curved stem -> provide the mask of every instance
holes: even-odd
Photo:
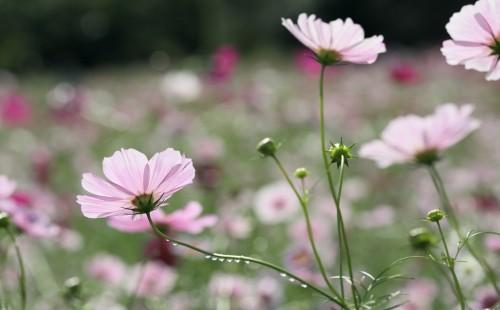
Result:
[[[345,254],[345,256],[349,267],[351,286],[355,308],[360,309],[357,301],[356,292],[352,270],[352,262],[345,230],[343,218],[340,206],[340,200],[335,190],[333,179],[330,169],[330,166],[326,151],[325,125],[324,112],[324,77],[326,66],[322,64],[319,83],[320,123],[321,153],[325,170],[326,171],[329,189],[335,204],[337,216],[337,227],[339,235],[339,255]],[[343,249],[345,249],[345,253],[344,253]]]
[[[476,260],[480,264],[486,275],[488,279],[491,283],[497,294],[500,295],[500,287],[498,286],[496,274],[492,268],[488,263],[482,256],[478,254],[468,241],[468,239],[463,237],[463,235],[460,229],[460,224],[457,217],[451,204],[442,179],[438,171],[434,165],[429,165],[428,170],[430,174],[441,201],[441,203],[450,221],[452,227],[459,237],[460,239],[464,241],[465,246],[469,252]]]
[[[311,245],[312,250],[321,273],[326,284],[329,288],[332,293],[337,297],[342,299],[342,298],[330,282],[329,278],[318,251],[316,245],[314,238],[310,219],[307,207],[307,202],[299,193],[291,179],[281,163],[278,158],[274,154],[273,158],[277,166],[285,178],[288,183],[295,194],[300,204],[305,218],[307,230],[309,241]]]
[[[237,263],[242,262],[249,263],[251,262],[274,270],[287,277],[291,280],[296,281],[301,284],[325,297],[329,300],[346,309],[348,309],[344,302],[332,296],[323,290],[305,280],[278,266],[263,260],[241,255],[232,255],[216,253],[213,253],[184,242],[171,238],[165,234],[156,226],[152,220],[150,213],[146,213],[149,222],[155,234],[167,241],[171,242],[175,245],[180,245],[190,249],[201,254],[204,254],[207,259],[222,261],[233,261]]]
[[[17,259],[19,267],[19,280],[20,290],[21,304],[21,308],[22,310],[26,309],[26,278],[24,264],[20,249],[16,241],[16,239],[9,227],[5,228],[5,229],[11,241],[14,246]]]
[[[466,304],[463,292],[455,271],[455,259],[450,256],[450,254],[445,237],[444,236],[441,226],[439,222],[436,222],[444,247],[446,256],[446,264],[450,271],[455,287],[456,296],[460,304],[461,309],[464,310],[466,309]]]

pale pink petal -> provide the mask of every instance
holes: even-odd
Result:
[[[484,20],[485,25],[482,26],[485,30],[497,36],[500,32],[500,3],[496,0],[481,0],[477,1],[475,5],[479,14],[481,15],[481,19],[485,19]],[[475,17],[478,19],[478,16]]]
[[[364,39],[364,32],[361,26],[353,23],[353,21],[348,17],[344,23],[340,18],[330,23],[331,32],[332,40],[330,46],[333,50],[340,52],[343,50],[351,47],[362,42]]]
[[[412,158],[406,154],[401,152],[394,148],[389,146],[380,140],[376,140],[362,145],[359,152],[359,156],[369,159],[373,160],[377,163],[379,167],[384,168],[389,166],[393,164],[402,163],[412,160]]]
[[[172,170],[180,165],[183,159],[181,153],[170,148],[169,148],[164,151],[156,154],[150,159],[148,164],[149,168],[149,182],[147,192],[153,192],[157,190],[160,184],[162,184]]]
[[[425,125],[425,120],[419,116],[411,115],[399,117],[391,121],[381,134],[383,142],[395,149],[411,157],[418,152],[425,150],[425,146],[426,146],[424,137]]]
[[[361,64],[370,64],[375,62],[377,58],[379,53],[384,53],[386,50],[385,44],[383,42],[383,36],[374,36],[367,39],[356,45],[345,50],[339,51],[341,52],[342,60],[344,61]]]
[[[495,81],[500,79],[500,63],[498,58],[497,57],[496,61],[492,67],[492,68],[488,73],[486,77],[486,80],[491,81]]]
[[[138,232],[142,232],[151,230],[151,227],[147,218],[146,214],[138,214],[134,215],[127,215],[115,216],[109,217],[107,221],[108,225],[120,231],[132,233]],[[155,224],[163,222],[164,217],[166,216],[161,210],[157,209],[152,211],[150,215],[152,219]]]
[[[91,218],[101,218],[111,216],[130,214],[133,213],[128,209],[133,207],[129,201],[119,200],[112,200],[110,201],[86,195],[77,195],[77,203],[80,204],[82,212],[86,217]]]
[[[113,197],[118,198],[125,199],[131,195],[120,190],[108,182],[90,173],[84,173],[82,177],[82,187],[87,191],[95,195],[107,197]]]
[[[447,31],[453,40],[466,42],[490,44],[492,40],[492,34],[482,27],[476,18],[476,14],[480,13],[475,5],[466,5],[458,12],[453,14],[449,22],[446,26]]]
[[[297,27],[290,19],[282,19],[282,25],[286,28],[303,44],[307,47],[315,51],[319,49],[318,45],[316,44],[310,39],[299,29]],[[300,21],[300,16],[299,19]]]
[[[14,192],[17,186],[16,182],[11,180],[5,176],[4,175],[0,175],[0,199],[7,198],[11,196]]]
[[[202,212],[202,206],[198,202],[192,201],[187,204],[184,208],[171,213],[166,215],[164,219],[160,222],[167,225],[173,229],[178,231],[191,233],[194,234],[200,233],[204,229],[213,226],[217,222],[217,217],[213,215],[210,215],[199,217]]]
[[[103,160],[103,171],[106,177],[112,182],[122,187],[133,194],[137,195],[145,193],[144,182],[144,174],[145,168],[148,162],[147,158],[145,155],[134,149],[121,149],[120,151],[116,151],[111,157],[108,157]]]
[[[159,193],[161,193],[164,199],[170,196],[184,187],[192,183],[195,176],[195,170],[193,166],[192,161],[183,157],[182,162],[176,166],[172,168],[165,180],[159,185],[156,191]]]
[[[491,49],[488,47],[483,45],[471,44],[458,43],[451,40],[443,41],[443,46],[441,49],[441,51],[445,57],[448,64],[452,65],[456,65],[468,63],[469,68],[479,70],[484,72],[489,70],[491,67],[491,62],[489,68],[486,64],[486,70],[484,62],[490,61],[488,58],[491,54]],[[472,62],[470,62],[479,57],[481,62],[480,64],[476,64]]]

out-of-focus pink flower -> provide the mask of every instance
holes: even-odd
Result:
[[[10,179],[4,175],[0,175],[0,199],[5,199],[10,197],[14,192],[17,186],[16,182]]]
[[[239,58],[239,54],[237,50],[233,46],[229,45],[223,45],[215,51],[212,57],[212,68],[210,73],[210,77],[215,81],[225,81],[231,78],[236,68]]]
[[[314,15],[308,15],[303,13],[298,16],[297,25],[290,19],[282,19],[282,25],[290,31],[300,42],[313,51],[319,59],[326,58],[329,63],[342,62],[347,62],[361,64],[370,64],[376,61],[378,54],[385,52],[386,50],[383,40],[383,36],[375,36],[365,39],[365,35],[361,26],[354,23],[349,17],[344,21],[340,19],[326,23]]]
[[[492,288],[488,287],[482,287],[477,290],[475,294],[475,302],[472,306],[472,310],[481,310],[494,309],[494,308],[500,301],[500,297]]]
[[[248,219],[242,216],[236,215],[230,215],[228,216],[223,216],[220,222],[223,230],[230,238],[239,239],[244,239],[248,237],[252,229],[252,225]]]
[[[19,229],[28,235],[39,238],[47,238],[54,237],[58,235],[60,231],[60,227],[55,224],[44,214],[40,210],[29,209],[21,207],[16,207],[15,209],[11,209],[11,212],[4,210],[8,213],[10,213],[12,223]]]
[[[500,236],[496,235],[490,235],[485,238],[485,245],[488,250],[494,252],[498,254],[500,254]]]
[[[198,202],[192,201],[187,204],[184,208],[175,211],[166,215],[162,210],[155,210],[151,212],[151,216],[154,223],[160,226],[165,226],[170,229],[180,232],[184,232],[192,234],[199,234],[206,228],[214,226],[217,220],[216,215],[209,215],[201,216],[203,208]],[[122,216],[113,216],[108,219],[108,224],[116,229],[127,232],[136,232],[147,231],[151,229],[147,218],[142,216],[128,215]]]
[[[418,72],[416,67],[410,64],[406,63],[403,63],[392,66],[390,70],[390,76],[392,80],[401,84],[409,85],[413,84],[419,80],[420,76],[419,72]]]
[[[224,143],[222,140],[215,137],[211,137],[207,138],[204,138],[194,141],[191,147],[193,153],[193,157],[195,161],[205,161],[203,162],[218,160],[224,153]]]
[[[443,41],[443,46],[441,50],[446,59],[447,63],[451,65],[464,65],[467,70],[472,69],[481,72],[487,72],[486,80],[496,80],[500,79],[500,66],[499,62],[500,52],[500,26],[499,9],[500,5],[497,0],[480,0],[472,5],[466,5],[458,12],[451,16],[449,23],[445,26],[452,40]]]
[[[47,96],[47,100],[48,104],[52,111],[55,118],[60,121],[67,122],[74,122],[80,118],[84,103],[86,99],[85,94],[83,90],[72,85],[67,83],[61,83],[51,90]]]
[[[5,95],[0,101],[0,114],[3,122],[10,126],[24,126],[28,124],[31,120],[32,116],[32,109],[31,105],[25,97],[20,94],[16,92],[10,92]]]
[[[193,181],[195,173],[191,160],[185,157],[179,152],[170,148],[155,154],[149,161],[145,155],[134,149],[122,149],[111,156],[103,160],[103,168],[104,174],[108,180],[105,180],[90,173],[83,174],[82,187],[91,194],[77,196],[77,201],[81,206],[82,213],[89,218],[99,218],[124,215],[136,215],[140,218],[142,213],[150,212],[159,207],[165,205],[167,200],[175,193]]]
[[[117,286],[121,284],[124,279],[126,272],[126,267],[124,263],[118,258],[114,256],[107,254],[101,253],[96,255],[88,261],[85,268],[88,275],[92,278],[107,284],[113,285]]]
[[[176,283],[177,277],[177,273],[171,268],[162,263],[154,261],[150,261],[142,266],[138,265],[133,268],[128,287],[130,292],[136,292],[137,296],[144,297],[156,297],[165,295],[173,289]]]
[[[298,201],[293,192],[287,184],[282,182],[272,184],[268,185],[259,190],[256,194],[254,204],[254,209],[258,218],[262,223],[271,224],[279,223],[290,219],[299,209]]]
[[[321,69],[321,65],[316,61],[314,53],[308,50],[301,50],[296,53],[294,58],[296,67],[297,67],[300,72],[311,76],[316,76],[320,73]]]
[[[61,227],[58,234],[55,239],[54,239],[60,247],[66,250],[74,252],[80,250],[82,247],[84,243],[82,236],[77,232],[73,230],[67,228],[63,228]]]
[[[193,234],[197,234],[203,231],[205,228],[214,226],[217,221],[217,216],[213,215],[200,216],[203,209],[201,205],[197,201],[192,201],[187,204],[184,208],[173,212],[167,215],[163,222],[164,225],[166,225],[174,230],[181,232],[185,232]]]
[[[407,303],[402,306],[402,309],[407,310],[426,310],[431,308],[434,299],[438,291],[436,284],[432,281],[427,279],[417,279],[419,280],[414,280],[409,283],[404,290],[406,296]]]
[[[289,234],[290,238],[297,242],[308,242],[307,226],[304,220],[301,219],[292,224],[289,229]],[[312,218],[311,223],[313,235],[316,240],[326,240],[329,236],[329,227],[326,221],[318,217],[314,217],[316,218]]]
[[[237,275],[219,273],[212,276],[208,285],[209,290],[212,296],[227,298],[236,299],[244,297],[251,289],[247,280],[247,279]]]
[[[391,206],[383,205],[382,206],[378,206],[372,210],[366,211],[360,215],[359,223],[363,228],[368,229],[380,227],[389,225],[393,223],[395,216],[395,211]]]
[[[144,250],[145,256],[151,260],[156,261],[160,261],[169,266],[175,266],[177,261],[177,257],[175,254],[173,245],[169,242],[167,242],[161,238],[155,238],[148,241]]]
[[[210,190],[216,188],[221,178],[223,171],[221,166],[215,162],[201,162],[196,164],[197,176],[197,182],[204,188]]]
[[[47,149],[41,148],[35,151],[31,156],[32,160],[32,168],[35,180],[39,183],[44,185],[48,183],[51,175],[50,171],[52,163],[52,155]]]
[[[500,210],[500,202],[496,195],[495,194],[490,192],[491,193],[478,193],[472,196],[475,203],[475,207],[480,211],[485,212],[499,212]]]
[[[426,117],[411,115],[400,117],[390,122],[388,126],[384,129],[381,135],[381,139],[370,142],[361,146],[359,154],[363,157],[376,161],[379,166],[383,168],[394,164],[411,162],[426,163],[437,160],[441,152],[453,145],[457,143],[480,126],[480,122],[470,116],[473,110],[472,105],[464,105],[460,107],[453,104],[446,104],[436,108],[435,113]]]

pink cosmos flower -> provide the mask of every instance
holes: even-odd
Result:
[[[404,291],[406,295],[407,303],[403,305],[402,309],[407,310],[421,310],[430,309],[433,301],[437,294],[438,290],[437,286],[433,281],[426,279],[417,279],[409,283]]]
[[[489,235],[491,236],[487,236],[484,241],[485,245],[488,250],[497,254],[500,254],[500,236],[496,235]]]
[[[24,126],[28,124],[31,119],[32,115],[32,108],[30,104],[26,98],[16,92],[12,92],[5,95],[2,99],[0,105],[0,115],[3,122],[10,126]]]
[[[231,78],[236,68],[239,58],[239,54],[237,50],[233,46],[229,45],[221,45],[215,52],[212,57],[212,65],[213,67],[210,73],[210,77],[215,81],[225,81]]]
[[[108,254],[100,253],[93,257],[86,265],[86,272],[90,277],[107,284],[115,285],[119,285],[124,278],[126,271],[126,266],[121,260],[114,256]]]
[[[315,53],[321,63],[326,64],[331,64],[339,62],[347,62],[359,64],[370,64],[376,61],[378,54],[387,51],[383,41],[383,36],[375,36],[365,39],[365,35],[361,26],[354,23],[349,17],[344,21],[340,19],[326,23],[314,15],[308,15],[303,13],[298,16],[297,25],[290,19],[282,19],[282,25],[286,28],[303,44]]]
[[[443,41],[443,46],[441,50],[449,65],[464,65],[467,70],[471,69],[483,72],[487,72],[486,80],[496,80],[500,79],[500,66],[499,62],[500,52],[500,3],[496,0],[479,0],[475,4],[463,6],[459,13],[452,14],[449,23],[445,26],[452,40]]]
[[[390,76],[392,80],[401,84],[408,85],[414,84],[414,83],[418,81],[420,76],[418,71],[416,67],[410,64],[406,63],[402,63],[400,64],[394,65],[390,70]]]
[[[17,186],[16,182],[10,179],[4,175],[0,175],[0,199],[5,199],[10,197],[14,192]]]
[[[200,216],[203,210],[202,205],[195,201],[193,201],[188,203],[185,207],[168,214],[158,209],[151,212],[151,216],[154,223],[160,226],[165,226],[179,232],[185,232],[193,234],[197,234],[202,232],[206,228],[214,226],[218,218],[214,215]],[[138,232],[151,230],[148,219],[142,216],[130,215],[125,215],[123,216],[113,216],[108,219],[108,224],[112,227],[121,231],[128,232]]]
[[[145,155],[134,149],[122,149],[116,152],[110,157],[103,159],[103,171],[107,181],[90,173],[83,174],[82,187],[91,194],[77,196],[77,201],[80,205],[83,215],[89,218],[99,218],[124,215],[139,215],[152,211],[161,206],[165,206],[168,199],[175,193],[193,181],[195,173],[191,160],[185,157],[178,151],[170,148],[155,154],[149,161]]]
[[[376,161],[380,167],[387,167],[393,164],[411,162],[415,162],[425,164],[429,164],[438,159],[441,152],[457,143],[480,126],[480,122],[470,116],[473,111],[473,105],[464,105],[460,107],[453,104],[446,104],[436,108],[435,113],[431,115],[424,117],[413,115],[409,115],[397,118],[389,123],[389,124],[383,131],[380,139],[367,143],[360,148],[360,156]]]
[[[154,261],[151,261],[142,266],[137,266],[133,268],[131,276],[132,281],[129,281],[130,285],[128,287],[129,291],[134,292],[140,297],[151,297],[164,295],[171,291],[174,287],[178,276],[176,272],[171,268],[162,263]]]
[[[254,205],[255,212],[258,218],[262,223],[269,224],[274,224],[286,221],[292,217],[299,209],[298,201],[293,192],[287,184],[283,182],[279,182],[267,186],[261,189],[256,193]]]

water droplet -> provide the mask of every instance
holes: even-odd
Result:
[[[240,263],[240,260],[239,259],[235,259],[235,263]]]
[[[206,255],[205,258],[207,259],[211,259],[211,256],[210,255]]]
[[[224,262],[226,260],[224,258],[220,258],[218,259],[220,262]]]
[[[173,246],[178,246],[178,244],[176,243],[172,243]]]
[[[291,282],[295,282],[295,279],[293,278],[289,278],[290,283]]]
[[[245,264],[250,264],[250,261],[245,261]]]
[[[280,276],[282,277],[286,277],[288,276],[284,273],[280,273]]]
[[[217,261],[217,257],[212,257],[211,260],[213,261]]]
[[[308,286],[305,284],[301,284],[302,289],[303,288],[307,288]]]
[[[227,262],[231,263],[233,260],[234,259],[227,259]]]

